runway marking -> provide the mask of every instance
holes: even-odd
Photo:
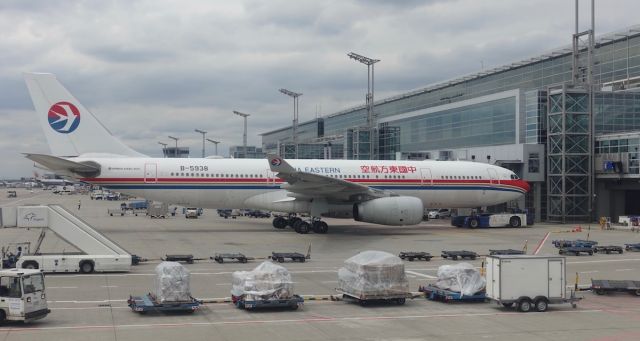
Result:
[[[120,329],[174,327],[189,327],[202,326],[225,325],[239,325],[272,324],[307,323],[322,322],[366,321],[395,320],[410,320],[434,318],[449,318],[462,317],[460,318],[495,316],[516,316],[524,318],[534,318],[539,315],[533,314],[524,314],[517,312],[495,312],[491,313],[474,313],[452,314],[413,315],[373,316],[331,317],[327,316],[296,319],[260,320],[226,321],[194,322],[179,323],[119,324],[108,325],[70,326],[48,327],[35,327],[29,326],[24,328],[8,327],[0,327],[0,332],[24,332],[50,330],[80,330],[103,329],[111,329],[116,328]],[[594,309],[590,310],[547,311],[544,315],[555,314],[577,314],[610,312],[620,312],[613,310]]]
[[[437,277],[435,276],[428,275],[412,271],[404,271],[407,273],[418,276],[430,279],[437,279]]]

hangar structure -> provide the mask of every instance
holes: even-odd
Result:
[[[468,160],[499,165],[510,169],[532,185],[532,189],[519,205],[535,212],[537,221],[571,222],[592,221],[603,215],[616,219],[618,215],[640,214],[640,164],[638,159],[640,144],[640,24],[597,37],[593,36],[593,29],[573,35],[573,44],[530,58],[374,101],[374,126],[367,126],[367,108],[365,104],[297,124],[297,149],[299,158]],[[263,151],[292,158],[292,125],[262,134]]]

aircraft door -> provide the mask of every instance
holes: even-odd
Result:
[[[498,175],[496,170],[491,168],[489,168],[487,169],[491,185],[492,184],[499,184],[499,180]]]
[[[147,183],[157,183],[157,164],[153,163],[146,163],[144,169],[144,182]]]
[[[429,168],[422,168],[420,169],[421,177],[421,181],[423,185],[430,185],[433,183],[433,179],[431,171]]]
[[[266,181],[269,186],[274,187],[276,186],[276,180],[277,178],[276,173],[273,172],[269,169],[267,169],[266,172]]]

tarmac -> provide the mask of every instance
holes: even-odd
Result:
[[[350,220],[327,219],[329,233],[300,235],[289,228],[282,230],[272,228],[271,219],[248,218],[226,219],[217,216],[216,211],[207,209],[199,219],[185,219],[183,215],[160,220],[141,216],[108,216],[107,209],[119,207],[120,201],[93,201],[86,195],[57,195],[41,190],[18,190],[18,199],[7,199],[5,189],[0,189],[0,206],[57,203],[66,207],[132,253],[150,259],[128,273],[50,274],[46,275],[46,290],[51,315],[28,324],[12,323],[0,325],[0,340],[137,340],[416,340],[640,340],[640,297],[623,293],[601,296],[585,291],[578,293],[583,298],[575,310],[569,304],[553,305],[545,313],[521,313],[490,303],[447,303],[427,301],[423,296],[408,300],[405,305],[381,305],[361,306],[350,302],[328,300],[338,286],[337,272],[346,259],[364,250],[380,250],[397,254],[402,251],[425,251],[437,256],[430,261],[405,261],[405,267],[412,291],[417,291],[418,286],[433,283],[439,266],[461,262],[441,259],[439,255],[444,250],[471,250],[483,255],[490,249],[522,249],[526,241],[529,254],[548,232],[553,232],[539,253],[558,255],[551,243],[553,239],[594,239],[601,245],[620,245],[640,242],[640,233],[624,230],[602,231],[598,225],[581,225],[582,232],[571,232],[577,225],[537,224],[529,228],[461,229],[450,226],[449,220],[433,220],[416,226],[394,227],[358,223]],[[296,311],[284,310],[243,311],[228,303],[207,303],[195,314],[143,315],[132,312],[125,301],[131,295],[140,295],[153,291],[155,267],[166,254],[191,254],[203,260],[184,265],[191,271],[191,290],[194,297],[212,302],[221,301],[230,296],[232,271],[253,269],[263,259],[257,259],[246,264],[232,263],[218,264],[208,258],[218,252],[242,253],[250,257],[265,258],[273,251],[306,253],[311,243],[311,257],[306,263],[283,263],[292,273],[296,293],[315,300],[306,300],[303,308]],[[577,272],[580,286],[587,287],[592,279],[640,279],[640,253],[626,252],[622,254],[567,256],[567,283],[573,286]],[[0,244],[36,240],[41,229],[0,228]],[[48,234],[43,245],[43,252],[73,251],[72,247]],[[469,262],[479,268],[483,262],[480,258]],[[77,210],[78,200],[83,204]]]

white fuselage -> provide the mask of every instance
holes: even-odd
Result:
[[[99,176],[80,180],[121,192],[171,204],[179,204],[207,208],[258,208],[283,211],[298,212],[305,211],[304,206],[286,208],[273,202],[287,198],[287,191],[282,188],[284,182],[270,170],[267,159],[182,159],[160,158],[72,158],[76,162],[92,161],[100,164],[101,170]],[[502,203],[519,198],[529,189],[527,183],[517,179],[511,171],[500,167],[476,162],[452,161],[315,160],[286,160],[297,170],[357,183],[403,196],[419,197],[426,207],[458,208],[486,206]],[[335,204],[349,205],[353,203],[344,202]]]

